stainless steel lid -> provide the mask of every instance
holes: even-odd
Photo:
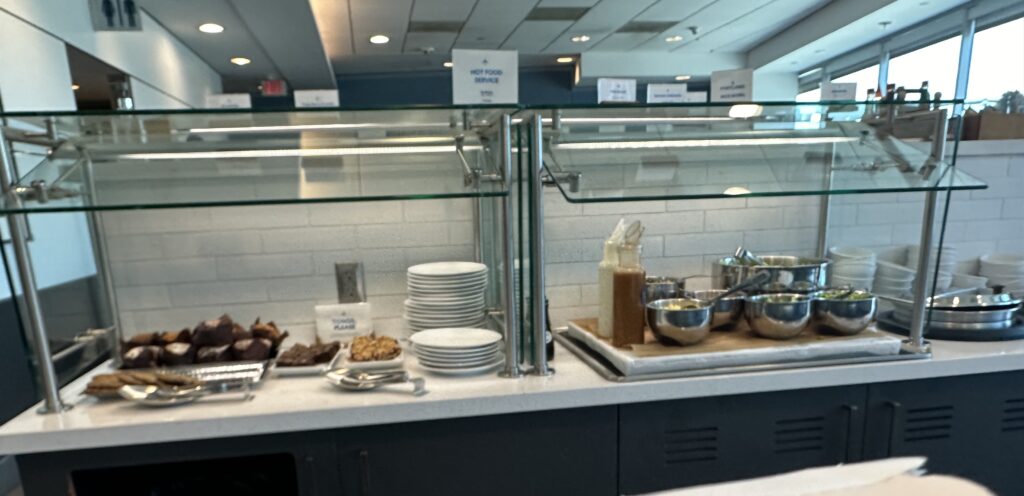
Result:
[[[1004,294],[971,294],[941,297],[931,301],[931,308],[935,310],[950,310],[963,311],[992,310],[1019,307],[1023,301],[1010,294],[1002,293]]]

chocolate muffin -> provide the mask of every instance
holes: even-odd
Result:
[[[157,334],[149,332],[150,333],[141,333],[134,335],[124,343],[124,347],[128,349],[137,347],[153,345],[157,342]]]
[[[272,344],[269,340],[261,338],[253,338],[240,340],[234,343],[232,347],[233,356],[237,360],[265,360],[269,357]]]
[[[224,345],[220,346],[210,346],[199,348],[196,353],[196,358],[195,363],[203,363],[224,362],[231,361],[232,357],[231,349],[231,345]]]
[[[193,344],[199,347],[212,347],[230,345],[234,340],[234,321],[226,314],[217,319],[203,321],[198,324],[193,333],[192,340]]]
[[[148,346],[139,346],[132,348],[125,352],[123,356],[123,367],[131,369],[138,368],[152,368],[157,367],[161,359],[162,351],[161,347],[146,345]]]
[[[185,365],[189,365],[194,363],[196,358],[196,347],[190,343],[177,342],[173,342],[164,346],[163,350],[162,359],[163,364],[170,366]]]
[[[233,329],[233,338],[236,342],[241,340],[250,339],[254,337],[251,331],[246,329],[238,323],[235,323]]]
[[[186,328],[178,331],[167,331],[160,333],[158,340],[158,344],[165,346],[172,343],[191,343],[191,333],[190,329]]]

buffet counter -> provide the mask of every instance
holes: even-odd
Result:
[[[339,392],[319,377],[273,377],[263,383],[250,401],[240,402],[207,398],[190,405],[152,409],[117,400],[100,401],[80,394],[91,376],[110,370],[107,362],[61,390],[63,398],[75,407],[60,414],[38,415],[36,405],[0,427],[0,454],[21,454],[302,431],[610,405],[920,379],[1019,370],[1024,368],[1024,341],[994,342],[932,341],[933,359],[684,378],[632,383],[610,383],[569,352],[559,347],[553,366],[558,372],[550,377],[526,376],[518,380],[500,378],[493,374],[464,378],[438,377],[424,374],[415,363],[407,365],[411,375],[426,376],[427,396],[414,397],[405,386],[363,393]]]

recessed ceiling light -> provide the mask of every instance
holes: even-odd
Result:
[[[220,33],[224,31],[224,27],[218,24],[214,23],[203,23],[198,28],[200,32],[211,34],[215,34]]]
[[[79,90],[80,89],[80,85],[76,84],[72,84],[71,87],[72,90],[75,91]]]
[[[673,78],[677,81],[686,81],[692,78],[688,75],[680,75]]]
[[[580,35],[576,36],[573,36],[571,39],[572,42],[586,42],[590,40],[591,38],[587,35]]]
[[[562,63],[570,63],[574,61],[574,57],[558,57],[555,62]]]
[[[245,57],[234,57],[230,59],[230,62],[234,64],[239,66],[243,66],[247,65],[251,63],[251,60]]]
[[[446,68],[452,68],[453,66],[453,62],[449,61],[445,61],[442,65]]]
[[[383,44],[387,44],[391,39],[387,36],[382,34],[378,34],[370,37],[369,39],[370,43],[379,45]]]
[[[678,42],[683,40],[683,37],[680,35],[675,35],[665,38],[665,41],[671,43]]]

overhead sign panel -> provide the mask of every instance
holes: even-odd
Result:
[[[454,49],[452,53],[452,87],[454,104],[518,104],[518,51]]]

